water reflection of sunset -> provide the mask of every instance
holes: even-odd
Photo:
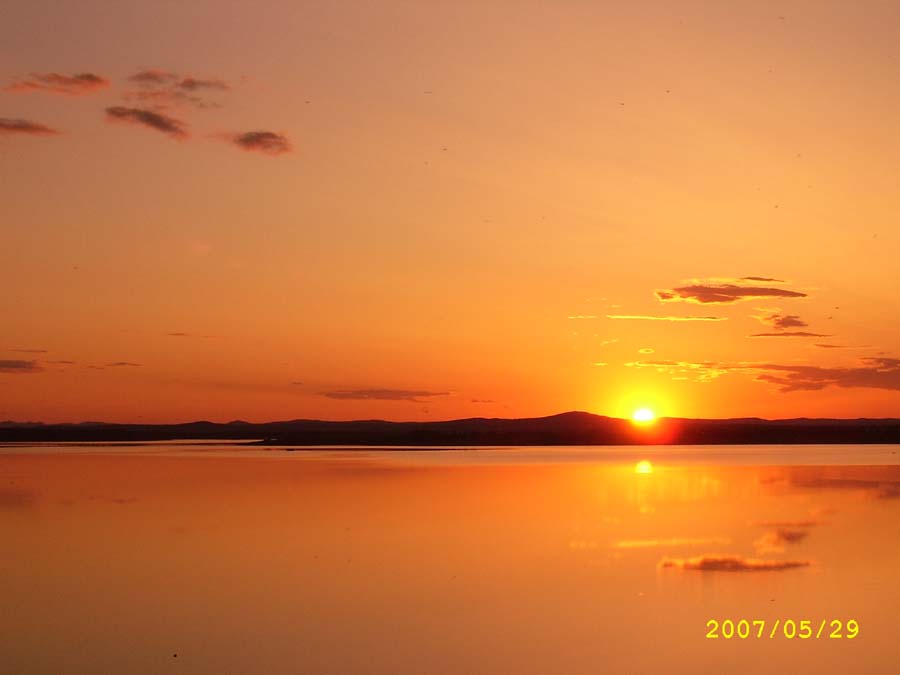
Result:
[[[0,615],[4,662],[21,672],[47,672],[65,655],[74,671],[158,673],[173,652],[197,665],[193,672],[410,672],[426,660],[432,673],[486,672],[595,673],[600,662],[608,672],[709,672],[729,656],[703,639],[705,622],[712,616],[853,616],[869,646],[864,652],[842,644],[821,645],[805,652],[805,663],[818,672],[878,672],[883,660],[900,658],[891,633],[880,631],[900,609],[895,574],[900,475],[896,467],[751,467],[654,464],[653,474],[635,473],[635,463],[512,464],[501,462],[448,466],[440,452],[387,458],[375,453],[304,459],[119,456],[3,456],[0,501],[5,573],[0,588],[12,611]],[[766,641],[730,647],[732,673],[753,673],[794,646]],[[402,632],[404,650],[385,649]],[[499,644],[492,626],[515,638]],[[48,617],[65,632],[46,632]],[[111,639],[135,635],[126,648]],[[656,649],[643,648],[652,635]]]

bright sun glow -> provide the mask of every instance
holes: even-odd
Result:
[[[644,424],[653,422],[657,417],[654,412],[648,408],[639,408],[633,412],[632,417],[633,421]]]
[[[649,474],[653,473],[653,467],[651,462],[647,460],[640,460],[635,466],[635,473],[640,474]]]

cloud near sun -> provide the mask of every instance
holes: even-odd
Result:
[[[671,375],[673,379],[707,382],[729,373],[736,372],[754,375],[757,381],[776,385],[781,392],[811,391],[833,386],[845,388],[867,388],[900,391],[900,359],[881,357],[859,359],[857,366],[845,367],[824,367],[809,365],[799,365],[745,362],[727,362],[705,361],[698,362],[661,360],[628,362],[626,367],[649,368]]]
[[[686,281],[684,285],[668,289],[656,289],[655,294],[659,302],[685,302],[699,304],[729,304],[745,300],[765,298],[805,298],[808,294],[779,287],[757,285],[761,283],[785,283],[781,280],[758,277],[742,277],[734,279],[697,279]]]

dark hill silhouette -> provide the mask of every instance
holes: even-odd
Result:
[[[796,419],[768,420],[757,418],[723,419],[696,419],[662,418],[647,426],[637,426],[630,421],[582,412],[569,412],[546,417],[517,419],[473,418],[432,422],[392,422],[380,420],[339,421],[295,420],[255,424],[239,420],[227,423],[202,421],[180,424],[110,424],[94,422],[74,424],[53,424],[0,422],[0,442],[59,442],[193,440],[203,439],[245,441],[268,445],[360,445],[415,446],[699,444],[888,443],[900,443],[900,419]]]

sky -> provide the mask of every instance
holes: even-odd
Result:
[[[0,420],[143,422],[382,418],[399,420],[537,416],[575,409],[622,417],[645,405],[660,415],[691,417],[883,417],[900,415],[900,314],[896,313],[900,142],[900,6],[891,2],[496,2],[277,2],[52,2],[10,0],[0,10],[0,311]]]

